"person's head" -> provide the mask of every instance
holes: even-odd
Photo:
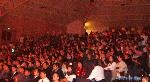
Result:
[[[56,70],[54,71],[58,70],[59,66],[59,64],[58,63],[54,63],[53,66],[53,70]]]
[[[110,62],[113,62],[114,60],[112,56],[110,56],[109,59]]]
[[[58,60],[61,61],[63,60],[63,56],[59,55]]]
[[[0,60],[0,65],[3,65],[4,63],[4,61],[2,60]]]
[[[19,73],[20,73],[24,74],[25,68],[23,67],[19,67]]]
[[[20,65],[26,68],[27,67],[27,63],[25,62],[24,62]]]
[[[83,63],[79,62],[77,63],[77,67],[82,68],[82,64]]]
[[[51,59],[53,61],[55,61],[55,57],[53,55]]]
[[[3,70],[6,72],[10,71],[9,70],[9,66],[6,64],[3,65]]]
[[[95,59],[93,60],[92,61],[93,65],[95,66],[99,65],[98,61],[99,60]]]
[[[68,65],[67,72],[72,73],[72,68],[73,67],[69,66]]]
[[[15,61],[16,66],[20,66],[20,61],[18,60]]]
[[[59,81],[59,77],[58,73],[54,73],[53,76],[53,80],[54,82],[58,82]]]
[[[15,65],[14,64],[11,68],[11,69],[13,73],[17,71],[17,66]]]
[[[118,61],[122,61],[123,57],[121,56],[119,56],[117,57]]]
[[[83,57],[83,54],[80,50],[79,52],[79,56],[82,57]]]
[[[36,67],[40,67],[41,63],[38,59],[35,63],[36,65]]]
[[[92,58],[90,54],[87,54],[88,60],[92,60],[90,59]]]
[[[40,77],[43,79],[46,78],[46,73],[43,69],[40,73]]]
[[[37,68],[36,67],[33,71],[33,75],[35,76],[39,76],[39,69]]]
[[[128,54],[125,54],[124,57],[124,59],[128,59],[129,58]]]
[[[62,65],[63,68],[66,68],[67,66],[68,65],[64,62]]]
[[[47,69],[48,65],[47,61],[46,63],[45,61],[42,65],[43,69]]]
[[[31,74],[29,69],[25,69],[25,76],[29,76]]]

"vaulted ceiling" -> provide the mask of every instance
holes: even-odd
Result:
[[[52,25],[51,24],[59,26],[64,26],[69,23],[77,19],[78,19],[84,22],[88,20],[93,20],[104,25],[121,25],[132,24],[137,25],[135,24],[145,25],[150,24],[150,0],[0,0],[1,18],[2,21],[9,22],[8,24],[12,23],[15,20],[19,21],[21,20],[25,22],[22,24],[33,24],[28,22],[32,19],[37,20],[36,22],[42,20],[48,25]],[[27,26],[22,26],[20,22],[20,26],[25,27]],[[37,27],[34,25],[32,25],[32,27]]]

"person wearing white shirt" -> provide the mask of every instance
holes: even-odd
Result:
[[[117,63],[116,67],[117,77],[124,76],[127,72],[128,70],[127,65],[122,59],[123,57],[122,56],[118,56],[117,58],[119,62]]]
[[[103,68],[106,70],[115,70],[116,68],[116,61],[115,63],[112,56],[110,56],[109,59],[110,62],[107,67]]]
[[[95,80],[97,82],[105,82],[104,69],[102,67],[98,65],[98,61],[97,60],[93,60],[94,69],[93,69],[91,73],[87,79],[91,80]]]
[[[103,68],[106,70],[111,71],[111,80],[114,80],[116,77],[116,62],[114,62],[114,60],[112,56],[110,56],[109,59],[110,62],[107,67]]]
[[[66,77],[69,82],[75,82],[76,76],[76,75],[72,73],[72,67],[70,66],[68,66],[67,71],[67,73],[65,77]]]
[[[46,76],[46,72],[45,71],[41,71],[40,74],[41,79],[37,82],[50,82],[50,81]]]

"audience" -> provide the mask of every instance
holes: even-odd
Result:
[[[149,63],[150,61],[150,32],[145,30],[140,33],[135,31],[123,28],[125,29],[111,29],[100,33],[96,32],[91,32],[89,35],[86,33],[82,35],[74,34],[64,34],[54,35],[46,34],[34,37],[25,36],[21,42],[18,41],[0,45],[0,82],[43,82],[58,82],[81,82],[80,80],[87,79],[87,78],[91,80],[95,79],[97,82],[101,80],[109,80],[110,82],[116,79],[117,77],[129,75],[134,76],[140,76],[141,73],[148,74],[150,73],[149,69],[150,69]],[[102,79],[93,76],[96,69],[101,69],[102,73],[104,70],[104,76],[100,75],[99,77],[102,77]],[[97,60],[97,64],[93,66],[93,60]]]

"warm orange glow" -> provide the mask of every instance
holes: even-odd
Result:
[[[88,34],[88,36],[91,32],[91,30],[86,30],[86,31]]]
[[[90,26],[90,22],[86,22],[85,25],[85,27],[89,27]]]
[[[94,25],[92,21],[88,21],[85,23],[85,27],[84,27],[87,33],[90,34],[94,29]]]

